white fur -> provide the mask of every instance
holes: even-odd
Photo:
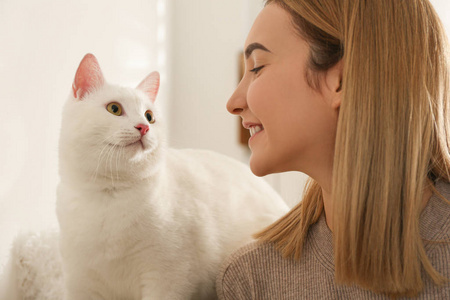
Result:
[[[39,233],[21,233],[16,237],[12,246],[10,259],[2,277],[0,275],[0,299],[9,300],[62,300],[63,296],[63,282],[61,262],[58,245],[59,235],[56,230],[49,230]]]
[[[261,179],[254,176],[245,165],[227,157],[209,151],[169,149],[165,145],[164,126],[157,108],[144,92],[105,83],[81,100],[69,97],[64,110],[60,144],[60,184],[58,188],[57,214],[61,231],[60,243],[66,287],[65,300],[114,299],[215,299],[214,281],[219,267],[226,256],[251,239],[251,235],[287,212],[287,206],[271,187]],[[140,137],[140,132],[133,127],[140,123],[149,124],[151,129],[142,139],[143,145],[123,146]],[[108,112],[105,107],[112,101],[121,103],[125,112],[123,116],[116,116]],[[157,121],[150,125],[143,114],[147,109],[152,110]]]

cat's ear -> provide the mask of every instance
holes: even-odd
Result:
[[[95,56],[89,53],[85,55],[78,68],[75,77],[72,87],[74,97],[80,100],[88,93],[104,84],[104,78],[100,68],[100,66]]]
[[[149,97],[152,102],[155,102],[157,94],[158,94],[160,83],[160,74],[156,71],[155,71],[150,74],[138,85],[137,89],[138,89],[145,92]]]

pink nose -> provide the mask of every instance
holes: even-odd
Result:
[[[149,131],[149,127],[148,125],[140,124],[134,127],[139,130],[141,134],[141,136],[143,136]]]

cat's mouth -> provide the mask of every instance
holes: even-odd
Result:
[[[145,148],[145,147],[142,141],[142,139],[139,139],[139,140],[132,142],[124,146],[126,147],[130,147],[139,146],[143,148],[144,150]]]
[[[116,147],[119,146],[124,148],[133,147],[140,147],[145,150],[146,148],[141,138],[137,140],[133,141],[129,143],[123,143],[114,144],[110,143],[108,144],[112,147]]]

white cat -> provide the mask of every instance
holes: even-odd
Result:
[[[277,219],[288,210],[281,198],[261,179],[254,176],[244,164],[210,151],[170,149],[166,147],[163,120],[154,102],[159,88],[159,73],[153,72],[134,89],[111,85],[105,81],[96,58],[91,54],[87,54],[78,68],[73,85],[73,92],[65,105],[60,140],[60,184],[58,188],[57,214],[61,231],[60,243],[65,280],[66,300],[115,299],[175,300],[180,299],[215,299],[214,281],[219,267],[226,256],[251,239],[250,235]]]

